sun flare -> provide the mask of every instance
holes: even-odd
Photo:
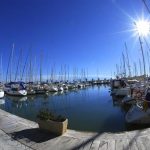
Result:
[[[150,32],[150,22],[146,20],[140,20],[136,22],[135,21],[136,27],[136,32],[141,36],[147,36]]]

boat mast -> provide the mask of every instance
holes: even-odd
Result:
[[[127,63],[129,75],[130,78],[131,76],[131,72],[129,59],[127,46],[125,42],[125,50],[127,59]]]
[[[20,70],[19,68],[20,72],[19,70],[20,78],[19,80],[21,81],[21,77],[22,69],[22,58],[23,60],[22,54],[23,50],[21,48],[20,53],[20,68],[19,66]]]
[[[64,75],[65,77],[64,78],[65,83],[67,79],[67,67],[65,63],[64,68]]]
[[[37,82],[37,73],[38,75],[37,71],[38,73],[37,61],[36,62],[36,57],[35,55],[34,62],[34,81]]]
[[[149,52],[147,50],[147,58],[148,62],[149,74],[150,76],[150,61],[149,56]]]
[[[51,65],[51,72],[50,81],[53,82],[53,65]]]
[[[42,54],[41,52],[40,59],[40,84],[42,81]]]
[[[88,67],[86,70],[87,77],[86,75],[87,81],[89,77],[88,72]]]
[[[120,58],[120,68],[119,73],[122,79],[123,75],[122,77],[123,74],[122,65],[122,60]]]
[[[140,48],[141,48],[143,63],[144,73],[144,78],[146,75],[146,70],[145,63],[145,59],[143,49],[141,38],[139,35]]]
[[[146,0],[142,0],[142,1],[144,4],[144,5],[146,8],[149,14],[150,14],[150,10],[146,2]]]
[[[137,67],[135,61],[134,64],[134,69],[135,77],[138,76],[137,71]]]
[[[150,48],[148,43],[146,39],[146,38],[143,37],[144,40],[148,49],[147,54],[148,64],[149,72],[149,76],[150,74],[150,61],[149,56]]]
[[[139,57],[139,61],[140,71],[140,75],[142,75],[142,70],[141,61]]]
[[[10,67],[10,83],[12,80],[12,72],[13,68],[12,70],[13,57],[14,49],[14,44],[13,44],[11,57],[11,61],[9,62],[11,62]]]
[[[18,71],[20,63],[20,61],[22,50],[20,50],[20,52],[17,65],[15,77],[15,82],[17,79]]]
[[[2,56],[1,54],[0,61],[0,82],[2,82],[3,78],[3,73],[2,70],[3,72],[2,63]]]
[[[7,80],[9,72],[9,66],[10,68],[10,82],[11,80],[11,72],[12,58],[14,48],[14,44],[13,43],[11,53],[10,54],[7,68],[6,77],[6,83],[7,81]]]
[[[32,48],[31,50],[30,56],[29,69],[29,82],[33,82],[33,70],[32,57]]]
[[[67,78],[68,82],[70,79],[69,68],[69,64],[67,68],[68,72],[68,76],[67,74],[68,77]]]
[[[116,75],[119,76],[119,68],[117,63],[116,66]]]
[[[122,52],[123,64],[123,72],[125,78],[126,76],[126,71],[125,58],[124,53]]]
[[[29,52],[31,51],[29,51],[26,58],[25,63],[23,67],[23,69],[21,77],[21,82],[23,79],[23,77],[27,63],[29,55]]]

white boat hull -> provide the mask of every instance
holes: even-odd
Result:
[[[25,90],[12,91],[11,89],[9,90],[8,91],[7,89],[6,94],[13,96],[26,96],[27,95],[27,91]]]
[[[58,91],[64,91],[63,87],[58,87]]]
[[[2,90],[0,90],[0,98],[3,98],[4,96],[4,91]]]
[[[49,92],[58,92],[58,88],[56,87],[50,87],[49,90]]]

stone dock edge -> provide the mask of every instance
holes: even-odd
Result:
[[[111,133],[103,132],[105,133],[89,132],[82,132],[68,129],[66,133],[61,136],[56,136],[50,133],[46,133],[42,131],[40,131],[37,123],[20,117],[12,114],[1,109],[0,110],[0,150],[16,150],[16,149],[20,150],[24,149],[25,150],[30,149],[43,150],[41,149],[48,150],[72,150],[76,149],[95,150],[99,150],[103,149],[108,150],[135,149],[149,149],[150,145],[150,128],[142,129],[143,130],[128,131],[117,133]]]

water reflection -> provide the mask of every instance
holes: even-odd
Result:
[[[66,116],[69,120],[69,128],[77,130],[90,131],[97,131],[101,132],[106,131],[118,131],[125,130],[124,113],[121,109],[120,107],[115,107],[113,103],[112,98],[109,93],[108,90],[109,87],[105,86],[94,86],[87,88],[83,88],[79,90],[66,91],[64,92],[49,93],[46,95],[34,95],[20,98],[18,97],[13,97],[7,96],[5,99],[5,104],[1,105],[0,104],[0,108],[12,113],[31,120],[36,121],[36,117],[38,112],[43,108],[47,109],[47,108],[53,112]]]
[[[26,101],[27,99],[26,95],[25,97],[19,97],[11,96],[7,96],[7,98],[13,101]]]
[[[53,92],[55,93],[49,93],[53,96],[58,95],[58,92]]]
[[[0,99],[0,105],[6,104],[5,103],[5,99]]]

